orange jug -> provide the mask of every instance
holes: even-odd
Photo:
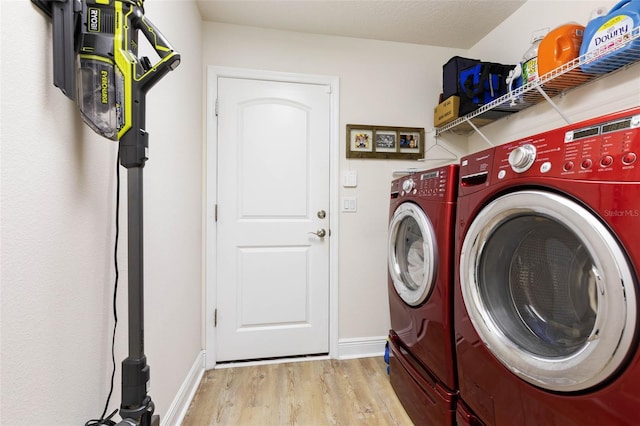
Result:
[[[538,72],[541,77],[550,72],[569,63],[579,57],[581,44],[582,44],[585,27],[576,23],[570,23],[558,27],[548,33],[540,43],[538,51]],[[544,86],[562,90],[581,84],[589,78],[581,72],[577,63],[569,65],[577,65],[574,69],[557,78],[555,78]]]

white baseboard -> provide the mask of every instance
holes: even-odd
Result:
[[[167,412],[161,419],[161,426],[177,426],[181,424],[194,397],[204,373],[204,366],[205,354],[202,350],[196,358],[193,365],[178,392]]]
[[[385,351],[385,345],[387,340],[387,336],[372,336],[374,337],[358,338],[351,338],[339,339],[338,344],[338,359],[364,358],[365,357],[383,356]]]

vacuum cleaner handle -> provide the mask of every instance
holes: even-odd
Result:
[[[134,5],[125,10],[121,4],[116,4],[116,12],[122,11],[122,17],[128,24],[121,33],[120,52],[116,52],[115,58],[117,65],[124,70],[125,80],[129,79],[130,85],[130,98],[125,99],[127,110],[126,125],[121,128],[118,135],[120,147],[120,158],[122,166],[127,168],[136,167],[143,167],[147,159],[148,145],[148,134],[145,129],[146,94],[154,85],[170,71],[174,70],[180,64],[180,56],[173,48],[155,25],[145,17],[142,8]],[[142,32],[160,58],[157,63],[151,64],[147,57],[137,58],[137,31]]]
[[[134,77],[140,84],[141,90],[147,91],[158,81],[170,71],[175,69],[180,64],[180,56],[160,31],[148,18],[144,16],[140,8],[134,8],[135,19],[132,19],[133,31],[140,30],[159,56],[160,60],[155,64],[151,65],[146,58],[137,58],[142,64],[144,71],[142,75]]]

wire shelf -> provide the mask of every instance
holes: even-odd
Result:
[[[555,96],[628,65],[640,61],[640,27],[636,27],[629,33],[610,41],[607,45],[585,54],[543,75],[537,79],[521,86],[468,114],[434,130],[436,136],[456,128],[462,131],[472,131],[497,119],[525,109],[544,100]],[[589,72],[582,71],[583,67]]]

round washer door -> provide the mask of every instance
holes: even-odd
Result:
[[[622,364],[632,344],[636,319],[636,300],[634,279],[623,250],[609,230],[590,212],[572,200],[553,193],[532,190],[516,192],[499,197],[483,208],[471,224],[463,243],[460,258],[460,280],[463,299],[470,318],[482,341],[498,360],[520,378],[544,389],[563,392],[572,392],[590,388],[610,377]]]
[[[436,273],[437,251],[435,235],[432,224],[422,209],[412,202],[407,202],[400,205],[394,213],[389,228],[388,251],[388,268],[395,289],[398,294],[408,305],[415,306],[419,305],[427,299],[434,285]]]

